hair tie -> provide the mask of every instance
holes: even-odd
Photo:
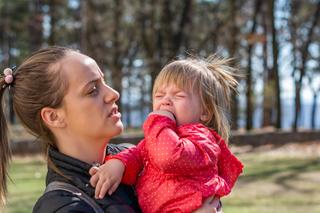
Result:
[[[10,84],[11,86],[14,80],[13,71],[11,68],[5,68],[3,72],[5,84],[3,86],[4,89],[8,84],[10,87]]]

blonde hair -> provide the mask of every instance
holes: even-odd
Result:
[[[10,91],[13,102],[13,107],[22,124],[32,133],[42,139],[39,141],[44,142],[44,147],[47,153],[50,145],[56,147],[56,140],[52,132],[45,125],[41,117],[40,112],[43,107],[49,107],[56,108],[60,106],[67,91],[68,87],[67,81],[62,76],[61,68],[58,63],[67,53],[70,49],[62,47],[50,47],[36,52],[23,62],[17,69],[14,74],[14,81],[10,87]],[[1,137],[0,146],[1,161],[0,170],[0,206],[5,204],[5,200],[7,191],[7,179],[8,173],[7,169],[11,154],[10,152],[7,134],[7,125],[4,113],[3,98],[7,86],[3,75],[0,78],[0,133]],[[57,170],[48,157],[48,165],[55,170]]]
[[[227,142],[230,134],[230,125],[228,117],[228,113],[230,106],[231,96],[231,91],[236,89],[238,83],[236,79],[235,68],[228,66],[230,59],[226,59],[213,55],[205,59],[193,58],[182,59],[174,61],[166,65],[160,72],[155,81],[153,89],[153,98],[158,88],[164,85],[174,84],[179,88],[185,90],[193,90],[199,95],[203,112],[207,113],[208,118],[203,124],[213,129]]]

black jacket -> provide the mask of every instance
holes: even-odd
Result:
[[[91,167],[91,165],[63,154],[52,148],[50,148],[49,153],[50,158],[57,168],[65,175],[72,178],[69,180],[58,174],[48,167],[48,174],[47,172],[46,185],[53,181],[60,181],[67,182],[77,187],[94,199],[94,188],[89,184],[90,176],[88,172]],[[86,213],[94,213],[93,209],[84,201],[79,199],[80,198],[70,192],[59,190],[46,193],[39,198],[33,209],[33,213],[65,213],[69,212]],[[117,190],[110,196],[106,195],[104,199],[99,200],[95,200],[105,212],[112,213],[130,213],[141,212],[140,208],[139,208],[136,195],[132,186],[120,184]],[[124,148],[116,145],[108,145],[107,154],[116,154]]]

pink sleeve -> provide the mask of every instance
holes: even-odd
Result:
[[[126,149],[115,155],[109,156],[107,156],[106,160],[111,159],[117,159],[122,161],[125,166],[125,171],[122,179],[122,183],[130,185],[134,185],[136,182],[138,174],[139,174],[143,167],[143,159],[141,153],[141,151],[144,141],[141,141],[137,146]]]
[[[222,140],[221,140],[219,145],[221,150],[221,152],[218,163],[218,168],[219,176],[223,178],[231,189],[234,185],[240,174],[242,173],[243,169],[243,165],[231,152],[224,141]]]
[[[188,125],[189,130],[184,133],[179,132],[178,136],[176,122],[165,116],[157,115],[153,114],[148,117],[143,126],[145,138],[145,149],[148,154],[148,158],[153,165],[167,173],[176,174],[197,173],[202,168],[206,168],[212,164],[205,150],[194,142],[202,140],[208,140],[205,133],[206,128],[197,128],[197,125]]]

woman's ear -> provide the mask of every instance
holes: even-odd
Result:
[[[60,109],[56,109],[49,107],[45,107],[41,109],[41,117],[44,122],[48,127],[57,128],[62,128],[66,126],[66,124],[64,120],[64,117],[62,112],[60,112]]]

